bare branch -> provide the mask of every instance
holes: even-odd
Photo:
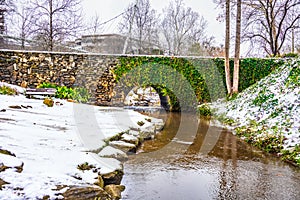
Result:
[[[300,3],[299,0],[265,0],[267,1],[260,0],[256,1],[252,0],[246,0],[243,2],[246,7],[245,12],[244,29],[246,34],[244,34],[248,39],[257,41],[255,42],[266,50],[266,52],[272,55],[279,55],[281,50],[288,40],[287,39],[291,29],[300,29],[295,24],[300,21],[299,16],[299,7]]]
[[[180,55],[185,55],[190,53],[194,54],[198,52],[190,52],[189,48],[196,50],[192,47],[198,46],[196,49],[198,49],[199,45],[203,43],[206,39],[205,31],[207,26],[207,21],[197,13],[192,10],[193,9],[185,6],[182,0],[177,0],[173,2],[170,2],[168,6],[164,10],[165,14],[162,23],[162,29],[169,53],[169,54]]]

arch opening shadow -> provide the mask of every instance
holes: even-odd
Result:
[[[137,106],[154,107],[161,108],[165,110],[166,111],[170,111],[171,109],[170,98],[169,96],[162,93],[160,88],[159,90],[157,86],[151,85],[148,85],[144,86],[134,86],[126,95],[124,101],[124,105],[127,106]]]

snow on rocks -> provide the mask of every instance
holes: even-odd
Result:
[[[135,152],[136,150],[136,145],[131,143],[129,143],[122,141],[113,141],[109,142],[109,145],[111,145],[122,150],[123,151],[127,153],[128,152]]]
[[[123,151],[119,149],[117,149],[111,146],[106,146],[105,148],[101,150],[98,154],[100,157],[105,157],[116,158],[118,160],[127,160],[128,158],[127,154]]]
[[[133,135],[127,134],[123,134],[121,137],[121,141],[122,141],[136,145],[140,144],[139,143],[139,139]]]
[[[0,172],[0,180],[8,184],[1,185],[0,195],[0,199],[42,199],[47,196],[50,199],[60,199],[64,197],[64,192],[73,187],[93,187],[102,179],[108,183],[115,177],[120,178],[120,173],[123,169],[122,163],[113,156],[116,154],[126,156],[117,149],[112,150],[111,147],[106,147],[108,139],[115,137],[124,132],[130,133],[130,127],[139,128],[138,121],[144,121],[146,127],[154,127],[158,124],[162,124],[162,120],[150,119],[154,122],[145,121],[145,116],[139,113],[129,110],[118,108],[106,108],[77,104],[58,99],[54,99],[55,103],[53,107],[48,107],[39,100],[28,99],[21,95],[12,96],[0,95],[0,110],[5,110],[5,112],[0,112],[0,150],[5,149],[10,151],[17,157],[2,154],[0,151],[0,166],[6,166],[6,169]],[[17,167],[22,167],[22,173],[16,172]],[[20,109],[9,107],[14,106],[19,105]],[[132,136],[124,136],[123,139],[127,139]]]
[[[23,162],[17,158],[13,156],[9,155],[3,154],[0,153],[0,172],[5,170],[11,168],[15,169],[16,172],[21,172],[23,167]]]
[[[18,86],[9,84],[4,82],[0,82],[0,87],[7,86],[5,87],[9,87],[17,91],[17,93],[24,94],[26,90],[25,88]]]

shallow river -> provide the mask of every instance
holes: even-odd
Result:
[[[277,199],[283,200],[300,199],[300,170],[283,162],[271,155],[264,154],[257,149],[250,146],[236,137],[226,130],[212,126],[210,122],[205,120],[199,120],[190,115],[181,115],[177,113],[156,113],[151,116],[163,118],[166,123],[164,130],[160,133],[152,140],[145,141],[138,151],[136,155],[131,155],[129,160],[124,165],[125,174],[121,183],[126,186],[126,190],[122,193],[123,199],[136,200],[146,200],[155,199],[169,200],[232,199],[268,199],[272,200]]]

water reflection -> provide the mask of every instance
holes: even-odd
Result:
[[[188,126],[194,124],[194,121],[177,113],[164,113],[160,116],[167,122],[165,128],[154,140],[146,141],[138,151],[138,154],[131,156],[129,161],[125,163],[125,175],[122,183],[126,186],[123,199],[300,199],[300,174],[298,170],[263,153],[257,149],[250,146],[236,137],[226,130],[211,126],[209,121],[201,120],[197,122],[197,130],[196,134],[189,134],[192,129]],[[183,121],[187,126],[179,126]],[[178,135],[178,130],[185,134]]]

